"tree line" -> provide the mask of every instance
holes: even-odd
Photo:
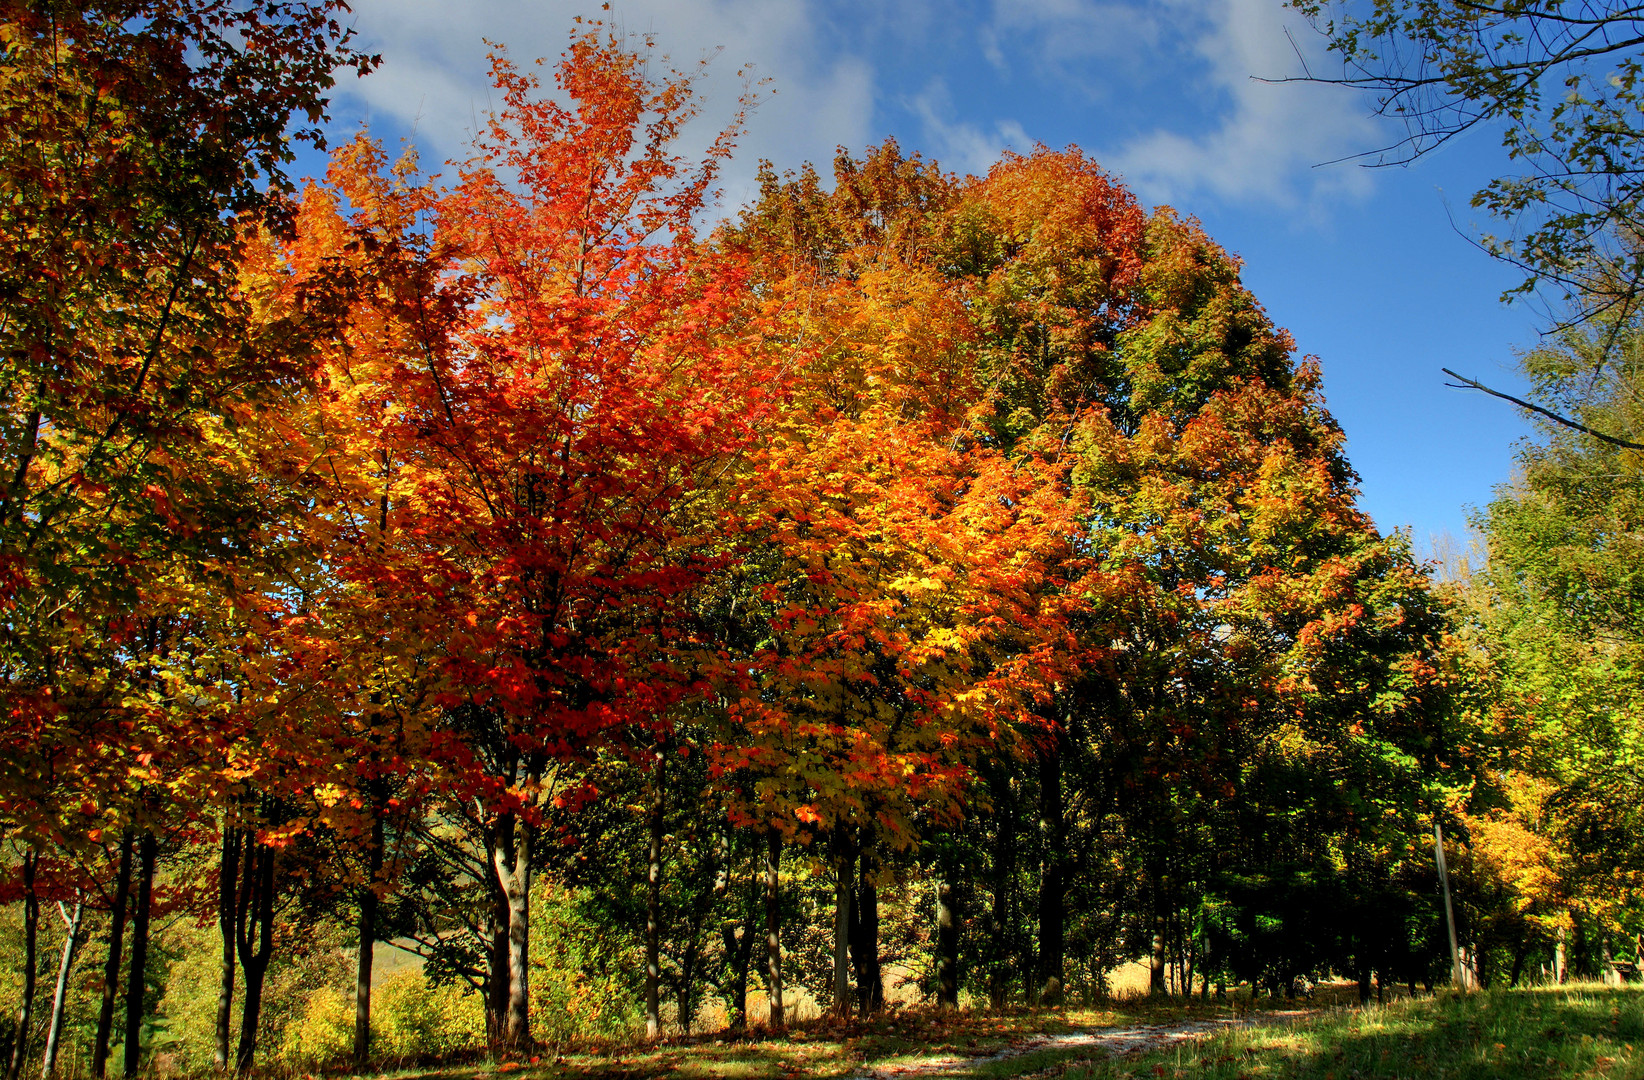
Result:
[[[1107,993],[1109,972],[1139,956],[1155,993],[1291,992],[1306,976],[1350,975],[1364,998],[1394,982],[1430,987],[1450,969],[1431,839],[1437,822],[1453,834],[1462,935],[1479,978],[1515,981],[1545,959],[1595,971],[1632,908],[1602,900],[1632,856],[1612,845],[1584,746],[1547,725],[1607,715],[1530,696],[1514,665],[1544,663],[1546,640],[1510,628],[1509,578],[1436,589],[1401,534],[1382,535],[1364,513],[1318,371],[1241,284],[1238,261],[1169,207],[1150,210],[1077,149],[1005,155],[984,177],[957,177],[890,142],[791,174],[761,168],[757,199],[714,221],[715,186],[741,121],[692,161],[676,145],[697,106],[686,74],[653,75],[652,44],[580,24],[545,87],[499,52],[491,62],[501,106],[447,181],[361,136],[334,150],[325,179],[294,186],[287,134],[316,141],[333,77],[374,67],[337,21],[340,2],[7,4],[3,232],[17,256],[4,288],[0,813],[19,948],[9,1076],[73,1040],[99,1077],[116,1046],[130,1076],[163,1041],[176,1054],[187,992],[216,1069],[245,1071],[270,1051],[265,1003],[350,982],[348,1055],[372,1061],[375,942],[419,955],[425,985],[475,1007],[469,1045],[517,1059],[551,1029],[691,1027],[714,997],[732,1025],[782,1027],[799,993],[841,1016],[880,1009],[902,981],[935,1003],[1050,1004]],[[53,992],[38,988],[42,931],[61,951]],[[100,971],[75,963],[100,938]]]

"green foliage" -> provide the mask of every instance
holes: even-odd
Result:
[[[607,911],[587,889],[570,889],[539,878],[533,897],[531,930],[535,945],[532,963],[532,1023],[536,1037],[558,1047],[579,1039],[621,1037],[643,1027],[643,942],[639,932],[644,923],[606,919]]]
[[[460,986],[430,986],[420,971],[409,968],[388,975],[374,983],[372,1003],[373,1053],[391,1061],[439,1060],[484,1049],[484,1021],[482,1005],[478,995]],[[352,1039],[353,1000],[347,998],[349,1047]]]
[[[294,926],[288,923],[275,932],[282,935],[266,977],[258,1042],[262,1059],[301,1066],[323,1062],[322,1050],[330,1046],[326,1033],[341,1024],[352,1040],[352,998],[346,1003],[346,1020],[338,1019],[340,988],[352,986],[353,958],[342,929],[332,922]],[[163,937],[164,951],[174,959],[166,972],[156,1008],[151,1056],[164,1055],[185,1070],[203,1072],[212,1069],[220,973],[220,945],[215,926],[198,926],[181,919]],[[244,987],[241,970],[236,966],[235,1004],[243,1001]],[[237,1046],[239,1013],[236,1008],[231,1032]]]
[[[1374,93],[1379,112],[1405,122],[1408,136],[1379,153],[1381,163],[1407,162],[1477,125],[1497,129],[1515,170],[1490,181],[1472,200],[1510,226],[1506,236],[1484,238],[1489,250],[1527,272],[1520,292],[1548,283],[1586,312],[1609,311],[1625,319],[1638,309],[1644,278],[1644,249],[1638,242],[1638,219],[1644,204],[1644,86],[1637,6],[1624,0],[1518,0],[1508,3],[1478,3],[1471,0],[1289,0],[1318,24],[1346,66],[1342,82]]]
[[[1510,889],[1519,908],[1547,920],[1563,907],[1592,925],[1595,935],[1637,920],[1644,879],[1641,806],[1644,796],[1644,545],[1644,454],[1550,425],[1541,439],[1520,448],[1520,478],[1502,489],[1477,522],[1488,544],[1489,566],[1462,594],[1473,621],[1472,638],[1493,660],[1490,706],[1512,742],[1512,766],[1530,779],[1503,781],[1484,794],[1478,809],[1549,844],[1542,871],[1516,870],[1510,857],[1492,855],[1516,881]],[[1644,429],[1637,388],[1644,384],[1644,335],[1630,322],[1575,330],[1523,359],[1541,394],[1595,427],[1636,438]],[[1520,840],[1499,846],[1524,850],[1529,844]]]

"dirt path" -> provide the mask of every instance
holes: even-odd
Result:
[[[854,1074],[849,1080],[892,1080],[896,1078],[971,1073],[980,1065],[1002,1061],[1038,1051],[1088,1050],[1101,1052],[1105,1056],[1123,1056],[1155,1050],[1208,1037],[1228,1029],[1257,1022],[1290,1022],[1315,1014],[1318,1010],[1287,1010],[1248,1017],[1187,1020],[1166,1024],[1139,1025],[1119,1028],[1099,1028],[1059,1035],[1041,1035],[1007,1047],[991,1055],[980,1057],[945,1056],[925,1058],[894,1065],[881,1066]]]

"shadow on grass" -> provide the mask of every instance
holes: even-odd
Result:
[[[1382,1008],[1342,1010],[1282,1028],[1257,1024],[1178,1049],[1126,1058],[1083,1062],[1062,1072],[1067,1080],[1104,1080],[1121,1077],[1190,1077],[1209,1080],[1370,1080],[1443,1075],[1448,1080],[1492,1080],[1503,1077],[1549,1080],[1601,1076],[1611,1080],[1644,1080],[1644,990],[1579,986],[1481,993],[1402,1002]]]
[[[640,1077],[667,1077],[676,1080],[794,1080],[799,1077],[842,1078],[877,1069],[892,1072],[919,1062],[921,1076],[1009,1077],[1091,1059],[1091,1047],[1034,1049],[1005,1061],[985,1061],[1002,1050],[1038,1038],[1099,1029],[1174,1024],[1195,1020],[1240,1018],[1306,1007],[1313,1003],[1238,996],[1232,999],[1132,998],[1097,1006],[1048,1009],[1017,1008],[998,1011],[948,1011],[925,1008],[896,1010],[844,1023],[827,1017],[806,1021],[776,1035],[757,1028],[742,1035],[725,1033],[669,1038],[657,1044],[617,1044],[539,1051],[536,1060],[497,1064],[482,1059],[385,1068],[374,1075],[402,1080],[487,1080],[516,1075],[522,1080],[636,1080]],[[347,1076],[345,1069],[328,1070],[329,1077]],[[1331,1001],[1332,993],[1324,992],[1318,1002]]]

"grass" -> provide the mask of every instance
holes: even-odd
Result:
[[[1039,1035],[1056,1035],[1101,1028],[1247,1014],[1252,1003],[1143,998],[1102,1007],[980,1013],[913,1009],[892,1011],[873,1018],[842,1024],[825,1017],[797,1025],[775,1039],[758,1028],[742,1037],[725,1034],[669,1039],[659,1044],[619,1045],[558,1053],[546,1049],[536,1061],[412,1070],[385,1074],[407,1080],[492,1080],[500,1072],[523,1080],[635,1080],[658,1077],[674,1080],[783,1080],[844,1078],[870,1069],[891,1068],[934,1057],[953,1060],[948,1076],[982,1076],[972,1062]],[[1066,1051],[1043,1051],[980,1067],[989,1070],[1018,1062],[1039,1062],[1043,1068],[1070,1057]],[[1254,1008],[1285,1008],[1285,1003],[1262,1003]]]
[[[1198,1043],[1130,1058],[1086,1061],[1040,1074],[1067,1080],[1181,1080],[1392,1080],[1396,1078],[1567,1080],[1602,1077],[1608,1080],[1644,1080],[1644,991],[1580,986],[1492,992],[1399,1002],[1385,1007],[1334,1011],[1287,1025],[1250,1025]]]
[[[789,1080],[832,1080],[944,1058],[938,1069],[920,1068],[918,1080],[1351,1080],[1524,1078],[1528,1080],[1644,1080],[1644,991],[1579,986],[1419,998],[1360,1009],[1343,1003],[1352,994],[1346,987],[1313,1003],[1313,1011],[1297,1016],[1294,1003],[1135,1001],[1099,1008],[982,1014],[907,1010],[848,1024],[814,1020],[775,1039],[757,1031],[743,1038],[708,1036],[545,1056],[530,1063],[481,1064],[393,1074],[408,1080],[495,1080],[501,1073],[520,1080]],[[1037,1036],[1215,1018],[1240,1018],[1242,1027],[1166,1050],[1114,1058],[1093,1047],[1050,1047],[995,1061],[992,1054]]]

